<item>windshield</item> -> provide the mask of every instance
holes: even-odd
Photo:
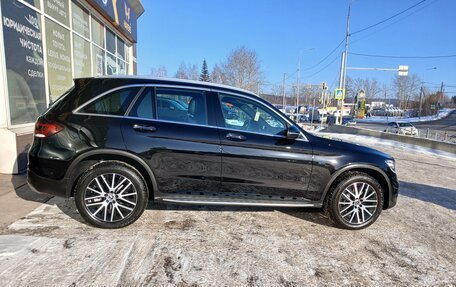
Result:
[[[414,127],[409,123],[399,123],[399,127]]]

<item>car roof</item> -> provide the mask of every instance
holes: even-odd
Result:
[[[196,85],[204,87],[220,88],[222,89],[236,91],[252,95],[258,97],[256,94],[250,91],[243,89],[226,85],[202,81],[189,80],[185,79],[172,78],[160,77],[147,76],[125,75],[113,75],[109,76],[98,76],[93,78],[98,79],[124,79],[129,80],[127,79],[138,80],[148,80],[156,82],[165,83],[179,83]]]

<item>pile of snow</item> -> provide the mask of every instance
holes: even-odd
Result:
[[[321,137],[349,142],[361,145],[372,146],[376,146],[381,145],[385,147],[400,148],[409,149],[413,152],[423,153],[431,155],[438,155],[451,158],[452,159],[456,159],[456,155],[455,154],[439,150],[433,149],[411,144],[404,143],[392,140],[382,139],[374,137],[360,135],[346,134],[333,133],[319,132],[314,133],[314,134]]]
[[[437,120],[446,117],[449,113],[453,111],[455,109],[441,109],[437,115],[430,116],[414,117],[395,117],[377,116],[373,116],[369,118],[359,119],[356,120],[356,122],[361,123],[385,123],[394,121],[399,122],[419,122]]]

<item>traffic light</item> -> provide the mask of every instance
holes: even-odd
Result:
[[[322,88],[323,90],[327,90],[327,86],[326,82],[322,82]]]

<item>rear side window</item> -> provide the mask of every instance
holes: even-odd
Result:
[[[152,88],[148,88],[144,90],[144,91],[135,103],[129,114],[129,116],[133,117],[137,117],[147,119],[153,119],[154,117],[154,111],[153,90]]]
[[[205,98],[204,93],[200,91],[186,90],[162,89],[157,89],[156,92],[157,118],[160,120],[164,120],[187,123],[205,125],[207,124],[207,116]]]
[[[141,88],[139,87],[131,87],[117,90],[105,95],[91,103],[90,103],[78,111],[85,113],[97,114],[112,115],[124,115],[128,107]]]

